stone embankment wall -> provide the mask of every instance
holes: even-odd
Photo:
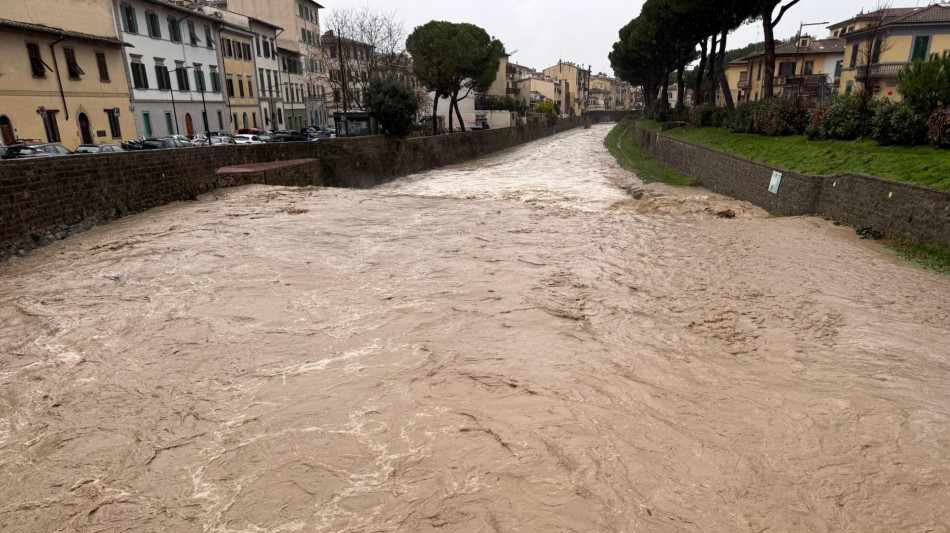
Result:
[[[607,111],[590,111],[587,116],[593,124],[612,122],[618,122],[626,118],[637,119],[635,118],[640,118],[641,112],[632,110],[611,110]]]
[[[819,176],[803,174],[746,159],[710,148],[646,130],[637,125],[634,133],[641,146],[654,157],[680,173],[693,178],[712,191],[750,202],[771,212],[787,215],[821,215],[852,226],[871,226],[891,236],[908,238],[927,243],[950,246],[950,194],[917,185],[858,174]],[[768,189],[774,171],[782,172],[782,179],[778,194],[772,194]]]
[[[585,120],[561,120],[552,125],[532,125],[395,141],[383,136],[290,143],[146,151],[27,160],[0,161],[0,259],[124,215],[177,201],[194,199],[200,194],[234,180],[230,177],[220,178],[215,174],[218,168],[257,163],[303,159],[318,159],[323,169],[304,181],[297,170],[285,173],[286,180],[270,177],[267,183],[290,185],[325,185],[335,187],[368,188],[402,176],[478,157],[583,125]]]

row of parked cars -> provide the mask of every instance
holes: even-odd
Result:
[[[72,151],[56,143],[21,144],[10,146],[0,146],[0,159],[24,159],[61,156],[77,154],[90,154],[113,153],[136,150],[165,149],[205,146],[219,146],[284,142],[303,142],[336,137],[333,127],[325,129],[310,127],[300,131],[290,130],[266,131],[252,128],[239,130],[237,135],[221,132],[188,136],[182,135],[172,135],[161,138],[151,138],[132,140],[120,144],[85,144]]]

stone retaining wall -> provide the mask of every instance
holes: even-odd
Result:
[[[124,215],[176,201],[195,199],[199,194],[228,183],[227,178],[219,183],[215,173],[219,168],[246,164],[299,159],[319,159],[323,176],[314,177],[331,187],[368,188],[402,176],[471,159],[583,125],[584,120],[561,120],[553,125],[533,125],[396,141],[383,136],[290,143],[161,150],[0,162],[0,259]],[[287,185],[316,182],[301,176],[298,171],[268,173],[268,183]]]
[[[752,203],[771,212],[787,215],[821,215],[852,226],[871,226],[892,236],[908,238],[927,243],[950,246],[950,194],[917,185],[858,174],[814,176],[756,162],[714,149],[646,130],[637,125],[634,132],[640,145],[654,157],[680,173],[693,178],[712,191]],[[767,191],[774,171],[782,172],[782,179],[778,194]]]

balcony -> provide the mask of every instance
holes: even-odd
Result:
[[[875,64],[870,66],[870,78],[893,78],[909,63],[905,63],[893,63]],[[856,70],[856,76],[860,79],[868,75],[868,66],[859,66]]]

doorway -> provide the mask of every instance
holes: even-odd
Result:
[[[0,139],[3,145],[11,145],[15,143],[16,139],[12,125],[12,124],[9,118],[5,116],[0,116]]]
[[[78,121],[82,140],[82,144],[93,144],[94,142],[90,124],[88,117],[85,113],[80,113],[78,117]]]
[[[186,127],[187,134],[189,137],[194,136],[195,132],[192,119],[190,113],[186,113],[185,117]]]

